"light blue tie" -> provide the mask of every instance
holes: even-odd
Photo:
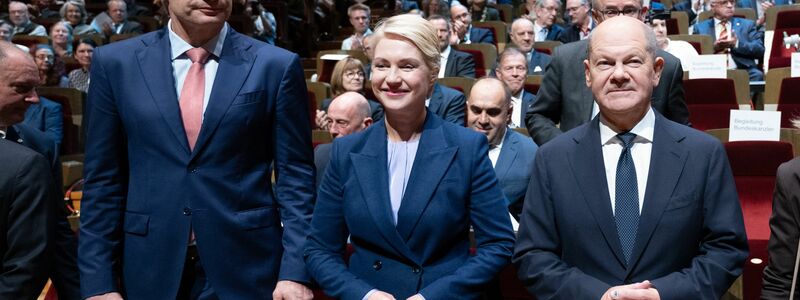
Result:
[[[626,259],[626,263],[630,263],[631,256],[635,243],[639,219],[639,206],[637,180],[635,166],[632,158],[631,151],[632,142],[636,135],[630,132],[627,132],[616,135],[623,142],[623,148],[619,158],[616,171],[615,214],[615,219],[623,253]]]

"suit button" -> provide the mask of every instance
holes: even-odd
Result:
[[[198,171],[199,170],[195,167],[192,167],[190,170],[191,173],[197,173]]]
[[[185,207],[183,210],[183,214],[186,216],[190,216],[191,214],[191,208]]]
[[[412,267],[412,272],[416,274],[417,274],[421,272],[420,268],[415,266],[416,267]]]
[[[382,267],[382,262],[380,260],[376,260],[373,265],[373,267],[376,271],[381,269]]]

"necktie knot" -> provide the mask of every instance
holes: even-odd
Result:
[[[199,47],[197,48],[193,48],[187,51],[186,53],[190,60],[194,63],[196,63],[205,64],[209,56],[209,52],[204,49],[205,48]]]
[[[623,151],[631,148],[633,144],[633,140],[635,139],[636,135],[636,134],[629,132],[625,132],[617,135],[617,136],[623,144]]]

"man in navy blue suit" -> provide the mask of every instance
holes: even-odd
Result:
[[[590,87],[601,112],[590,122],[560,135],[539,149],[525,200],[513,262],[518,266],[518,275],[529,291],[541,299],[719,299],[740,274],[748,252],[742,214],[733,178],[724,149],[718,140],[706,134],[667,119],[650,106],[651,95],[660,78],[664,60],[656,55],[657,44],[653,31],[637,19],[622,16],[606,20],[597,27],[589,39],[589,56],[584,62],[586,85]]]
[[[474,27],[472,24],[472,17],[467,7],[460,4],[455,4],[450,8],[450,12],[453,23],[452,27],[454,32],[458,37],[458,43],[463,43],[467,44],[476,43],[481,43],[494,44],[495,40],[493,33],[489,30],[484,28]]]
[[[440,55],[440,68],[437,78],[448,77],[462,77],[475,78],[475,63],[472,55],[468,53],[457,50],[450,45],[451,33],[450,23],[445,17],[438,15],[433,15],[427,19],[437,30],[441,54]]]
[[[434,113],[446,121],[448,121],[458,125],[464,125],[465,109],[466,98],[464,94],[459,91],[452,88],[435,83],[430,98],[426,101],[426,105],[430,111]]]
[[[729,68],[734,68],[746,70],[751,81],[757,81],[764,80],[764,76],[755,60],[764,58],[764,32],[758,29],[754,21],[742,18],[734,17],[734,0],[712,0],[711,5],[713,17],[694,25],[694,34],[710,35],[714,40],[714,49],[716,53],[727,54],[729,62]]]
[[[232,11],[232,1],[171,0],[168,4],[170,20],[165,29],[95,49],[90,77],[84,195],[79,250],[82,296],[96,299],[311,299],[312,293],[304,284],[310,280],[301,256],[308,229],[314,194],[314,168],[306,102],[306,90],[298,55],[236,33],[225,21]]]
[[[488,155],[493,166],[506,201],[506,205],[514,218],[518,220],[523,201],[533,168],[534,158],[538,147],[531,139],[513,130],[510,130],[508,126],[513,110],[519,109],[511,101],[511,90],[502,80],[488,77],[479,80],[473,85],[467,105],[467,126],[480,133],[486,135],[489,143]]]
[[[551,59],[550,55],[538,52],[534,49],[535,39],[534,23],[527,18],[518,18],[512,23],[511,27],[510,36],[513,43],[525,56],[528,62],[527,69],[528,75],[541,75],[550,63]]]
[[[517,47],[507,47],[502,51],[498,57],[498,65],[495,71],[496,77],[507,85],[511,92],[509,98],[513,106],[513,110],[510,114],[509,126],[514,127],[525,127],[524,121],[527,110],[536,101],[536,95],[529,92],[524,89],[525,82],[528,72],[527,62],[524,54]]]

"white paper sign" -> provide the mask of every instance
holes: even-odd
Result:
[[[781,111],[764,111],[742,110],[731,110],[730,116],[729,133],[729,141],[779,141],[780,137],[780,133]]]
[[[689,73],[689,79],[712,78],[727,78],[727,55],[723,54],[715,54],[713,55],[700,55],[690,58],[690,61],[688,69]]]
[[[325,60],[333,60],[337,61],[342,60],[348,57],[350,55],[344,54],[325,54],[320,57],[320,59]]]
[[[791,55],[791,77],[800,77],[800,52],[793,52]]]

